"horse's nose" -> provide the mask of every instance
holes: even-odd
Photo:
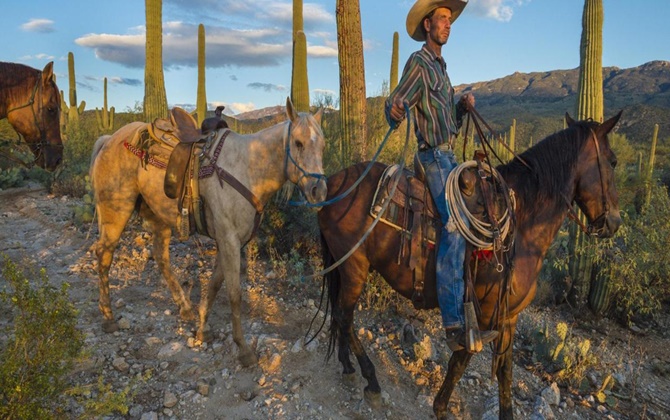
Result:
[[[617,231],[621,225],[622,224],[622,220],[618,211],[617,213],[612,214],[607,218],[607,222],[608,230],[610,234],[610,236],[613,236]]]
[[[327,194],[327,187],[326,182],[324,178],[319,178],[314,184],[310,190],[311,203],[315,203],[325,201]]]

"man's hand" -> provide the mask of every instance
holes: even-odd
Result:
[[[404,120],[405,116],[405,109],[403,101],[399,99],[396,99],[390,108],[389,112],[391,117],[394,121],[401,122]]]
[[[466,111],[469,112],[473,109],[475,108],[475,99],[473,94],[469,93],[462,95],[459,101]]]

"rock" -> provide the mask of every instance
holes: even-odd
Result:
[[[197,391],[200,395],[204,396],[208,396],[209,395],[210,387],[209,383],[208,383],[204,381],[198,381],[197,386]]]
[[[143,413],[140,419],[141,420],[158,420],[158,415],[156,412],[150,411],[152,412]]]
[[[121,357],[117,357],[119,358],[115,358],[112,362],[112,366],[118,371],[122,372],[126,372],[129,370],[130,366],[125,360],[125,358]]]
[[[157,356],[159,359],[171,357],[178,353],[183,349],[183,345],[179,342],[172,342],[163,346],[159,351]]]
[[[281,356],[277,353],[275,353],[271,356],[268,367],[268,372],[273,373],[277,372],[281,364]]]
[[[169,391],[166,391],[164,397],[163,402],[163,406],[167,408],[171,408],[175,406],[178,402],[176,395]]]
[[[131,325],[129,320],[127,318],[123,317],[118,321],[118,323],[119,329],[123,330],[127,330],[130,329]]]
[[[158,337],[155,337],[151,336],[153,337],[148,337],[145,339],[145,343],[150,346],[161,344],[162,344],[162,340]]]
[[[297,353],[301,351],[303,347],[303,341],[302,339],[298,339],[294,344],[291,349],[292,354],[293,353]]]
[[[531,420],[548,420],[555,419],[555,416],[549,404],[545,399],[540,396],[538,396],[535,401],[535,405],[534,406],[532,415],[530,417]]]
[[[561,395],[560,390],[556,382],[553,382],[550,386],[541,391],[541,395],[547,402],[549,405],[558,406],[560,403],[560,399]]]

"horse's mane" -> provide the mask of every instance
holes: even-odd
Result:
[[[565,129],[550,135],[522,153],[520,157],[530,168],[517,158],[508,163],[497,168],[505,179],[514,179],[514,185],[510,185],[522,202],[533,203],[528,209],[533,213],[558,202],[562,202],[561,197],[570,186],[569,182],[577,162],[578,156],[596,123],[589,121],[580,121]]]
[[[26,77],[34,79],[40,71],[31,67],[21,64],[16,63],[0,62],[0,86],[8,87],[12,87],[21,83],[25,83]]]

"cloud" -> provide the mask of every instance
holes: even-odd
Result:
[[[143,85],[143,81],[138,79],[126,78],[116,76],[108,78],[108,82],[114,84],[132,86],[141,86]]]
[[[27,22],[22,24],[21,29],[27,32],[49,33],[56,31],[53,25],[54,21],[47,19],[32,18]]]
[[[267,92],[277,91],[278,92],[285,92],[288,90],[285,86],[268,83],[254,82],[255,83],[250,83],[246,86],[253,89],[261,89]]]
[[[524,3],[528,3],[531,0],[471,0],[467,10],[478,16],[489,18],[503,22],[507,22],[511,20],[514,12],[514,7],[522,6]]]
[[[43,53],[39,53],[35,55],[28,55],[20,57],[20,60],[26,61],[31,60],[54,60],[55,58],[54,56]]]
[[[209,27],[206,31],[206,60],[208,68],[229,67],[263,67],[276,66],[291,57],[291,44],[289,34],[273,29],[242,30],[218,27]],[[110,34],[88,34],[74,40],[78,45],[93,49],[98,59],[118,63],[130,68],[143,68],[145,61],[145,34],[116,35]],[[197,67],[197,25],[180,22],[168,22],[163,24],[163,64],[166,69],[182,67]]]
[[[246,0],[242,2],[235,0],[166,0],[163,27],[163,64],[166,69],[197,66],[197,36],[198,24],[189,22],[205,22],[206,40],[206,62],[208,68],[235,67],[275,67],[290,60],[292,52],[292,1],[270,2],[263,0]],[[74,40],[78,45],[92,49],[99,59],[120,64],[132,68],[143,68],[145,61],[145,27],[135,27],[128,30],[126,34],[88,34]],[[306,2],[303,6],[303,17],[305,30],[308,36],[308,56],[315,58],[328,58],[337,56],[336,44],[332,43],[333,33],[327,31],[328,24],[334,28],[336,18],[320,5]],[[179,16],[180,21],[166,21],[166,16]]]

